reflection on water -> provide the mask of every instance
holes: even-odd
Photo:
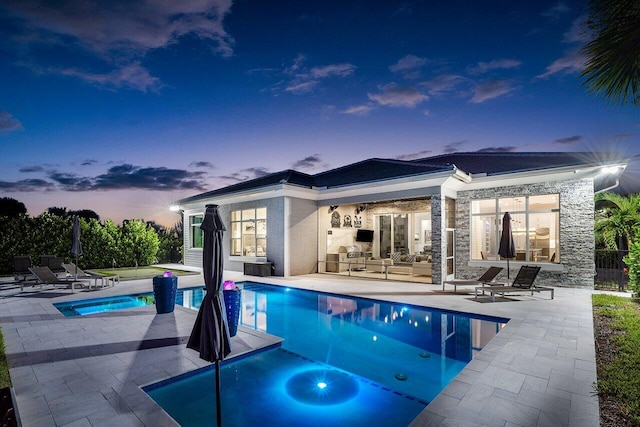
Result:
[[[241,318],[242,325],[284,338],[283,347],[290,351],[359,375],[407,394],[429,401],[442,390],[505,324],[505,320],[476,317],[401,304],[297,290],[287,288],[247,283],[243,287]]]

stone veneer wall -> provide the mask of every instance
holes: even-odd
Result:
[[[432,284],[441,284],[444,276],[443,275],[446,270],[445,266],[443,264],[443,256],[446,252],[446,243],[443,234],[445,231],[445,203],[444,196],[440,195],[434,195],[431,197],[432,245]]]
[[[488,261],[486,267],[470,267],[470,204],[471,200],[484,199],[499,197],[511,197],[533,195],[560,194],[560,261],[564,271],[545,271],[544,263],[540,263],[543,267],[535,283],[542,285],[593,289],[595,271],[594,256],[595,248],[594,225],[594,197],[593,182],[589,180],[572,180],[561,182],[553,182],[458,192],[456,203],[456,266],[458,277],[477,277],[483,273],[490,264]]]

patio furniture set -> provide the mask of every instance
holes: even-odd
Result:
[[[541,268],[538,266],[522,266],[519,270],[514,280],[510,283],[495,282],[495,278],[504,268],[492,266],[481,276],[477,279],[456,279],[443,282],[443,291],[445,291],[445,286],[450,285],[454,287],[454,294],[459,286],[474,286],[474,299],[478,298],[479,292],[481,295],[490,294],[491,300],[495,302],[495,296],[500,295],[503,297],[507,294],[530,292],[532,296],[534,292],[549,292],[552,300],[554,297],[554,289],[550,287],[544,287],[535,285],[535,280]]]

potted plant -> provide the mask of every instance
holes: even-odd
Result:
[[[161,275],[153,276],[153,286],[156,309],[158,314],[169,313],[173,312],[175,304],[177,288],[177,276],[174,276],[171,271],[166,271]]]
[[[235,285],[235,281],[228,280],[223,283],[223,295],[225,304],[225,308],[229,329],[230,335],[231,337],[236,336],[239,322],[241,299],[241,289]]]

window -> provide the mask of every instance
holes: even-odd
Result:
[[[202,215],[194,215],[189,217],[190,230],[191,248],[203,248],[203,232],[200,228],[201,223],[202,224],[204,216]]]
[[[267,212],[266,208],[258,208],[254,209],[249,209],[232,211],[231,216],[231,256],[240,256],[263,257],[267,257],[266,250],[266,229]]]
[[[516,252],[516,260],[534,262],[559,262],[559,195],[556,194],[477,200],[471,202],[471,260],[499,260],[498,250],[502,225],[502,218],[505,212],[509,212],[512,218],[512,228]]]

